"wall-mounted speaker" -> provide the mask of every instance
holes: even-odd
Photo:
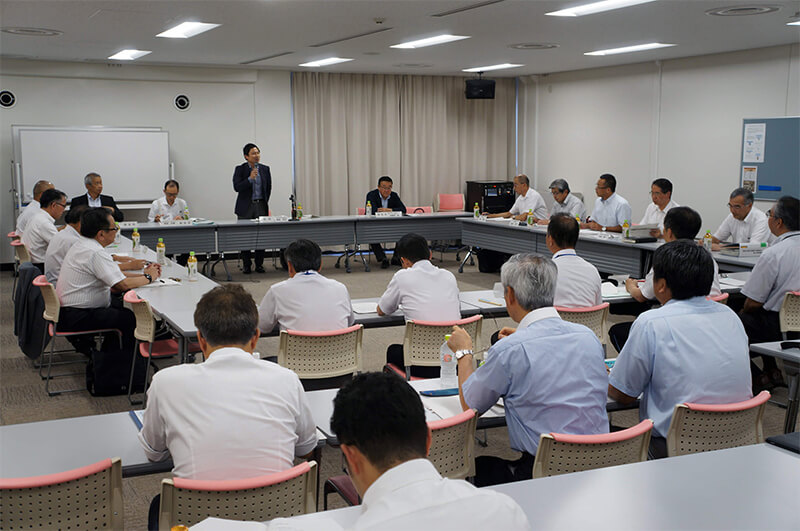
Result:
[[[189,97],[183,94],[179,94],[181,95],[176,96],[174,100],[174,105],[178,111],[185,111],[189,109],[191,104]]]
[[[495,81],[488,79],[467,79],[465,82],[465,95],[467,99],[494,99],[495,95]]]
[[[6,90],[2,90],[0,93],[0,107],[5,108],[10,108],[14,106],[16,102],[16,96],[10,91]]]

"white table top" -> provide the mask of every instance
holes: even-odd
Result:
[[[751,344],[750,349],[755,352],[768,355],[782,359],[782,360],[792,362],[796,364],[800,363],[800,348],[781,349],[781,341],[774,342]]]

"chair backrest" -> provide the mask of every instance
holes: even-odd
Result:
[[[780,331],[783,333],[790,332],[800,332],[800,291],[786,292],[779,314]]]
[[[40,275],[33,279],[33,285],[39,287],[44,300],[45,306],[43,314],[44,319],[54,323],[58,323],[60,311],[60,301],[55,289],[52,284],[48,282],[45,275]]]
[[[458,415],[445,419],[429,422],[428,425],[432,433],[432,439],[430,451],[428,458],[436,467],[438,471],[442,476],[453,479],[464,479],[475,475],[475,457],[474,452],[475,434],[478,416],[474,410],[470,409]]]
[[[156,325],[155,319],[150,305],[148,301],[140,298],[133,290],[129,290],[125,294],[123,298],[125,305],[132,310],[136,319],[136,327],[134,331],[134,337],[140,341],[152,343],[155,339]]]
[[[357,210],[357,215],[365,215],[366,213],[366,207],[358,207]]]
[[[648,450],[653,424],[652,420],[647,419],[630,428],[606,434],[587,435],[551,434],[541,434],[533,468],[533,477],[537,478],[643,461],[647,459]]]
[[[437,194],[436,201],[436,212],[457,211],[465,211],[465,200],[463,194]]]
[[[471,336],[473,344],[473,350],[477,352],[481,349],[480,342],[482,323],[482,315],[476,315],[471,317],[455,321],[432,322],[407,320],[404,341],[404,365],[408,368],[412,366],[439,366],[440,349],[446,335],[451,333],[453,325],[461,326]]]
[[[764,442],[762,423],[764,410],[771,393],[762,391],[759,395],[743,402],[724,404],[700,404],[686,403],[676,405],[666,438],[668,455],[673,456],[742,446]]]
[[[14,239],[9,243],[14,247],[16,259],[19,263],[32,262],[32,259],[29,251],[26,245],[19,239]]]
[[[727,293],[720,293],[722,294],[711,296],[709,296],[706,298],[712,301],[727,305],[728,304],[729,294]]]
[[[413,206],[411,207],[406,207],[407,214],[432,213],[433,211],[432,206]]]
[[[232,520],[250,520],[261,521],[310,513],[316,511],[317,483],[316,461],[307,461],[283,472],[240,480],[203,481],[178,478],[162,480],[159,521],[159,529],[168,531],[175,525],[191,526],[209,517],[216,517]]]
[[[28,529],[124,529],[124,508],[123,504],[121,458],[113,458],[80,468],[56,474],[26,478],[0,479],[0,526],[3,530]]]
[[[556,307],[556,309],[563,320],[583,325],[591,329],[602,343],[605,343],[606,333],[606,327],[609,311],[609,303],[605,302],[599,305],[591,307],[577,308]]]
[[[287,330],[281,331],[278,358],[278,364],[293,371],[302,379],[314,379],[327,378],[346,375],[361,371],[363,325],[355,325],[348,328],[333,331],[313,332]]]

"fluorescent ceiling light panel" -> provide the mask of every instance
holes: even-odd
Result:
[[[107,58],[113,60],[134,60],[149,54],[153,52],[149,51],[139,50],[133,49],[125,49]]]
[[[796,26],[800,26],[800,19],[799,19],[792,22],[787,23],[787,25],[793,26],[792,25]]]
[[[464,72],[484,72],[488,71],[506,69],[515,68],[523,66],[522,64],[515,64],[506,63],[500,64],[487,66],[470,68],[461,70]]]
[[[603,1],[586,4],[553,12],[546,13],[546,15],[564,17],[576,17],[598,13],[606,11],[614,10],[654,1],[655,0],[603,0]]]
[[[653,43],[649,43],[645,44],[637,45],[612,49],[593,51],[584,53],[584,55],[593,56],[602,56],[619,54],[630,53],[649,50],[675,46],[675,44]]]
[[[189,38],[218,27],[220,24],[197,22],[184,22],[157,35],[157,37],[170,38]]]
[[[403,49],[413,49],[436,45],[443,44],[456,41],[471,38],[468,36],[464,36],[445,34],[432,37],[389,46],[392,48]]]
[[[328,58],[309,62],[298,65],[304,67],[318,67],[327,66],[331,65],[350,61],[354,59],[348,58],[330,57],[332,58]]]

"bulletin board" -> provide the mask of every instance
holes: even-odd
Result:
[[[750,189],[758,200],[776,200],[782,196],[789,195],[800,198],[800,117],[779,117],[781,118],[744,119],[742,133],[742,149],[740,161],[740,182],[742,187]]]

